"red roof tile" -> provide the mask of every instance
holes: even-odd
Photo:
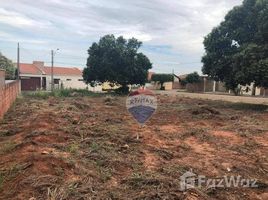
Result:
[[[28,74],[37,75],[41,75],[42,73],[41,69],[36,66],[32,64],[20,63],[20,73],[23,74]]]
[[[68,75],[72,76],[72,75],[76,76],[80,76],[82,75],[82,71],[79,69],[74,67],[70,68],[66,67],[53,67],[54,76],[55,75]],[[46,67],[43,68],[45,73],[48,75],[52,74],[51,73],[51,67],[44,66]]]
[[[51,75],[51,67],[45,66],[40,66],[33,64],[20,63],[20,73],[23,74],[40,75]],[[54,69],[54,75],[71,76],[80,76],[82,75],[82,71],[79,69],[75,67],[53,67]]]

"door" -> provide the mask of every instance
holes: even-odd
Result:
[[[41,81],[40,77],[21,77],[21,90],[24,91],[34,91],[41,88]]]

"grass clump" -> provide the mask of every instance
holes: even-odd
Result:
[[[17,143],[10,141],[9,141],[5,143],[0,143],[0,155],[4,155],[3,154],[11,152],[14,148],[15,150],[16,144]]]
[[[66,149],[67,152],[74,154],[78,153],[79,148],[79,144],[75,143],[71,143],[73,144],[68,145]]]
[[[51,93],[47,91],[36,91],[32,92],[23,92],[22,94],[27,97],[32,97],[40,99],[45,99],[49,98],[50,95],[51,97]]]

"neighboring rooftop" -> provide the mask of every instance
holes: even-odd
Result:
[[[152,75],[156,73],[153,72],[148,72],[148,78],[147,76],[149,82],[150,80],[151,82]]]
[[[43,61],[33,61],[33,63],[32,64],[26,63],[20,63],[20,72],[21,74],[38,75],[50,75],[51,73],[51,67],[49,66],[45,66]],[[82,72],[79,68],[75,67],[62,67],[54,66],[53,69],[54,75],[73,76],[81,76],[82,74]]]

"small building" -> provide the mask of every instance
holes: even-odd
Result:
[[[51,90],[52,81],[51,80],[52,68],[49,66],[45,66],[43,61],[34,61],[31,64],[27,63],[20,63],[20,68],[21,90],[25,91],[46,90]],[[54,88],[57,89],[65,88],[82,89],[87,89],[91,91],[101,91],[101,86],[93,87],[87,84],[83,81],[82,72],[79,68],[75,67],[59,67],[55,66],[53,69]]]

